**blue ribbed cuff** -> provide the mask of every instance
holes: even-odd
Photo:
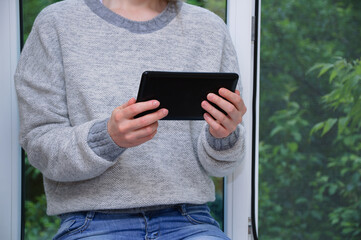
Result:
[[[239,136],[240,130],[238,126],[234,132],[233,132],[228,136],[224,138],[216,138],[210,134],[209,127],[208,125],[205,129],[206,129],[206,136],[208,144],[215,150],[218,151],[222,151],[227,150],[233,147],[236,143],[239,138]]]
[[[107,123],[109,119],[105,119],[105,120],[96,123],[90,128],[87,140],[88,146],[100,157],[105,159],[109,161],[114,161],[127,149],[125,148],[119,147],[112,139],[109,134],[107,130]]]

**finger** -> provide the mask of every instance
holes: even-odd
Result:
[[[148,137],[155,134],[153,133],[156,132],[158,127],[158,122],[155,122],[145,127],[138,129],[134,131],[130,134],[129,133],[127,141],[141,141],[143,140],[140,140]]]
[[[156,135],[157,131],[157,130],[152,133],[152,134],[145,137],[141,138],[137,140],[134,146],[139,145],[150,140]]]
[[[146,111],[156,109],[160,105],[159,101],[155,100],[151,100],[144,102],[140,102],[132,104],[124,108],[124,113],[123,113],[125,117],[130,119],[139,114]]]
[[[215,119],[226,128],[230,130],[232,130],[233,129],[235,124],[234,124],[230,118],[206,101],[203,101],[201,105],[203,109],[209,113]]]
[[[168,110],[164,108],[163,108],[153,113],[148,114],[144,116],[131,120],[131,124],[130,129],[134,130],[136,129],[140,129],[146,127],[163,118],[168,115]]]
[[[136,99],[134,98],[132,98],[125,103],[120,106],[117,107],[118,110],[120,110],[125,108],[135,103],[136,101]]]
[[[239,108],[238,108],[241,113],[242,116],[246,113],[247,109],[244,102],[243,98],[241,98],[240,104]],[[240,95],[240,93],[237,89],[236,91],[237,91],[236,93]]]
[[[136,103],[136,99],[134,97],[132,98],[128,101],[128,106],[132,105],[132,104]]]
[[[236,107],[235,105],[219,96],[218,96],[215,94],[211,93],[207,95],[207,99],[212,102],[216,104],[218,106],[230,116],[230,118],[236,121],[242,116],[240,112]],[[213,117],[213,113],[211,113],[212,115]],[[234,93],[233,93],[233,94],[237,95]],[[222,119],[217,119],[220,120]]]
[[[220,96],[221,96],[227,100],[234,105],[237,109],[237,110],[241,110],[242,104],[242,102],[244,106],[244,104],[242,98],[240,97],[240,93],[237,89],[236,92],[233,92],[225,88],[220,88],[218,92],[219,92]]]
[[[204,116],[205,121],[209,124],[209,125],[217,134],[218,135],[213,137],[225,137],[229,135],[229,131],[223,127],[220,123],[215,120],[207,113],[205,113]]]

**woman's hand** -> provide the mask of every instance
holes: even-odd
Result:
[[[219,95],[223,97],[223,99],[215,94],[211,93],[207,95],[207,101],[203,101],[201,104],[202,108],[208,112],[204,114],[204,118],[210,127],[209,129],[212,136],[219,138],[224,138],[230,135],[234,131],[236,130],[238,124],[242,122],[243,115],[246,113],[246,108],[238,90],[235,91],[235,93],[228,90],[229,89],[221,88],[219,91]],[[228,114],[226,115],[211,105],[208,101],[209,101],[215,104]]]
[[[131,98],[128,102],[114,109],[110,118],[107,125],[109,135],[118,146],[127,148],[136,146],[148,141],[154,137],[157,131],[158,124],[158,120],[162,119],[168,114],[168,110],[163,108],[153,113],[148,114],[144,116],[134,119],[134,115],[135,116],[141,113],[150,110],[155,109],[160,105],[159,101],[155,100],[151,100],[146,102],[142,102],[136,103],[136,99]]]

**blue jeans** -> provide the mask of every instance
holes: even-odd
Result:
[[[56,235],[53,240],[72,240],[76,239],[97,240],[142,240],[176,240],[180,239],[191,240],[212,240],[229,239],[220,229],[218,224],[211,215],[207,205],[194,205],[184,204],[164,209],[130,214],[128,213],[111,213],[88,211],[90,212],[78,212],[61,215],[61,225]]]

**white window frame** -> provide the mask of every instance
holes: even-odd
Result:
[[[243,86],[243,99],[247,108],[247,112],[244,117],[246,132],[246,156],[245,160],[242,164],[231,176],[227,177],[226,184],[225,225],[225,231],[231,239],[236,240],[252,239],[252,235],[249,234],[249,220],[252,216],[251,212],[252,176],[252,144],[256,144],[255,156],[256,166],[256,172],[258,172],[258,120],[253,127],[252,113],[253,109],[253,92],[254,86],[253,81],[254,63],[253,65],[254,55],[254,44],[257,44],[259,49],[259,41],[256,43],[252,42],[252,18],[255,14],[255,0],[227,0],[227,21],[231,36],[237,52],[239,62],[241,79]],[[255,180],[256,191],[255,200],[256,217],[258,210],[258,173]],[[252,139],[252,130],[254,126],[256,129],[256,134],[255,139]],[[256,101],[256,116],[258,116],[258,98]],[[259,51],[258,49],[257,58],[259,62]],[[260,29],[255,30],[259,33]],[[257,93],[258,89],[259,84],[257,84]],[[258,62],[257,68],[260,67]],[[258,76],[257,81],[260,81]],[[257,219],[255,219],[256,223],[257,226]]]
[[[18,139],[18,120],[16,94],[15,94],[13,77],[20,52],[19,2],[12,0],[0,0],[0,79],[1,83],[0,94],[0,110],[1,114],[0,121],[0,151],[1,155],[0,159],[0,191],[1,195],[0,200],[0,239],[8,240],[9,239],[20,239],[21,213],[21,150]]]
[[[20,52],[20,25],[19,0],[0,0],[0,79],[1,83],[0,94],[0,150],[1,154],[0,167],[0,191],[1,195],[0,202],[0,239],[8,239],[15,240],[20,239],[21,230],[21,150],[18,139],[19,125],[16,96],[13,78]],[[251,40],[252,30],[252,18],[254,11],[254,0],[227,0],[227,21],[231,36],[237,52],[240,68],[243,87],[243,97],[248,110],[244,118],[246,130],[247,148],[246,159],[240,167],[230,176],[226,178],[225,197],[225,231],[229,237],[235,240],[249,239],[248,228],[248,219],[251,215],[251,195],[252,137],[252,111],[253,89],[253,44]],[[256,153],[257,168],[258,170],[258,158]]]

